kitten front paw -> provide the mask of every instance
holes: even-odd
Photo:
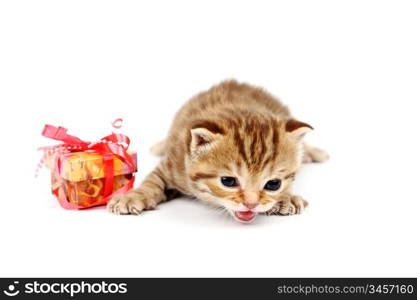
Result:
[[[265,213],[268,215],[288,215],[301,214],[308,205],[308,202],[301,197],[300,196],[292,195],[284,195],[276,205],[270,210]]]
[[[132,214],[139,215],[144,209],[148,210],[156,208],[156,202],[148,200],[143,192],[139,191],[134,191],[134,190],[122,195],[118,195],[111,199],[107,206],[107,210],[118,215]]]

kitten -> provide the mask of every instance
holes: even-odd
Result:
[[[251,222],[258,213],[289,215],[301,213],[308,204],[304,199],[291,193],[291,185],[302,162],[321,162],[329,157],[324,151],[304,144],[301,139],[307,132],[313,129],[310,125],[293,119],[288,109],[271,95],[259,88],[233,81],[225,81],[205,92],[198,94],[186,103],[177,114],[167,138],[153,147],[153,152],[164,157],[156,169],[148,175],[138,189],[132,190],[124,195],[114,197],[108,204],[109,211],[119,214],[138,214],[144,210],[153,209],[160,203],[181,194],[192,196],[213,205],[223,207],[238,221]]]

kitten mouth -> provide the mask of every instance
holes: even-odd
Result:
[[[246,222],[247,223],[252,221],[256,216],[256,212],[249,210],[247,211],[234,211],[233,213],[236,219],[237,219],[242,222]]]

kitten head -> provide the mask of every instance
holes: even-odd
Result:
[[[250,222],[255,218],[256,214],[270,210],[279,200],[281,194],[288,189],[302,161],[302,138],[306,132],[313,130],[310,125],[292,119],[288,120],[278,120],[273,117],[252,114],[233,119],[201,120],[194,122],[190,130],[189,141],[189,152],[187,166],[190,176],[190,185],[194,193],[199,199],[224,208],[237,220],[243,222]]]

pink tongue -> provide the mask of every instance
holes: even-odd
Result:
[[[251,221],[255,216],[255,212],[249,210],[247,211],[237,211],[236,210],[235,215],[239,220],[247,222],[247,221]]]

